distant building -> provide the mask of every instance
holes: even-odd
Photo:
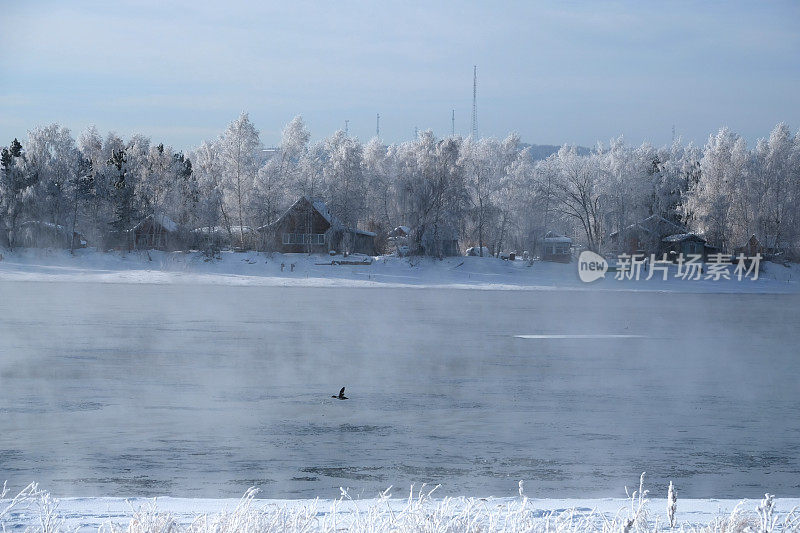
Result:
[[[542,260],[547,261],[562,262],[569,263],[572,258],[572,239],[568,237],[560,235],[550,230],[542,239],[540,245],[540,256]]]
[[[345,226],[327,207],[323,201],[303,196],[296,201],[279,219],[271,224],[260,227],[257,231],[261,234],[266,248],[284,253],[327,253],[330,251],[375,255],[375,233]]]
[[[73,232],[64,226],[42,221],[26,221],[19,225],[17,232],[17,243],[23,247],[34,248],[60,248],[64,249],[75,248],[82,248],[87,246],[87,242],[82,234],[78,232]]]
[[[394,249],[398,256],[404,256],[409,253],[410,249],[411,228],[407,226],[401,225],[388,232],[386,236],[387,238],[387,243]]]
[[[667,236],[686,233],[686,228],[673,223],[658,215],[653,215],[609,235],[612,251],[618,254],[626,253],[632,255],[640,254],[647,255],[658,253],[661,247],[662,241]]]
[[[676,260],[682,254],[685,259],[691,255],[700,255],[705,261],[707,249],[706,239],[699,235],[694,233],[682,233],[667,236],[662,239],[662,245],[656,259],[661,259],[666,254],[668,259]]]
[[[155,215],[150,214],[128,231],[129,247],[141,250],[154,249],[166,251],[180,249],[181,245],[181,241],[179,237],[179,225],[166,215]]]
[[[765,247],[761,243],[757,237],[753,234],[745,245],[742,246],[735,249],[735,255],[743,254],[747,257],[755,257],[757,253],[764,255],[766,251]]]
[[[403,239],[408,238],[411,234],[411,229],[407,226],[401,225],[388,232],[387,237],[390,239]]]

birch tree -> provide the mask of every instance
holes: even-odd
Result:
[[[233,213],[238,226],[239,246],[245,248],[245,238],[244,233],[246,204],[258,171],[262,147],[259,137],[259,133],[250,121],[247,113],[242,113],[237,119],[230,123],[219,142],[219,148],[221,161],[222,179],[225,194],[224,199],[229,213]]]

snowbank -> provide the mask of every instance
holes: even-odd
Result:
[[[612,273],[607,273],[606,278],[589,284],[581,282],[577,275],[577,265],[545,262],[508,261],[484,257],[451,257],[440,261],[432,258],[381,256],[368,265],[331,265],[332,261],[340,258],[319,255],[247,253],[224,252],[211,262],[198,252],[97,252],[91,249],[77,250],[74,256],[65,251],[28,249],[14,252],[3,251],[4,258],[0,263],[0,281],[56,281],[124,283],[198,283],[238,285],[352,287],[396,287],[516,290],[608,290],[719,293],[800,293],[800,265],[784,266],[767,262],[758,280],[706,280],[690,281],[673,278],[672,272],[666,282],[657,276],[650,280],[615,280]]]
[[[337,500],[255,500],[256,490],[251,488],[242,499],[125,498],[66,498],[55,501],[46,493],[35,488],[30,498],[3,512],[11,500],[0,500],[0,524],[6,530],[87,531],[113,531],[146,532],[181,531],[224,533],[242,531],[326,531],[433,531],[450,532],[473,531],[545,531],[552,532],[660,531],[670,529],[666,499],[647,499],[647,493],[634,492],[629,499],[533,499],[523,496],[512,498],[436,498],[431,488],[423,485],[422,490],[412,491],[407,498],[393,498],[389,491],[370,499],[352,499],[346,489]],[[800,531],[799,499],[766,499],[762,500],[677,500],[676,531],[724,531],[728,533],[755,531]]]

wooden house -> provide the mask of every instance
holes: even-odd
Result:
[[[177,223],[165,215],[156,215],[150,214],[128,231],[128,239],[129,247],[141,250],[153,249],[162,250],[175,250],[180,248],[179,228]]]
[[[568,237],[560,235],[550,230],[542,239],[540,245],[540,256],[543,261],[549,261],[569,263],[572,258],[572,239]]]
[[[611,243],[611,251],[617,254],[644,255],[657,254],[662,246],[662,240],[667,236],[686,233],[686,229],[658,215],[652,215],[640,221],[610,234],[609,239]]]
[[[262,237],[265,249],[287,253],[328,253],[332,251],[343,253],[360,253],[368,255],[375,255],[375,233],[355,228],[348,228],[331,212],[323,201],[316,199],[310,199],[304,196],[298,199],[279,219],[271,224],[257,228]]]
[[[425,255],[437,257],[456,256],[461,256],[458,241],[458,232],[454,229],[448,226],[441,225],[434,227],[429,227],[424,230],[420,236],[419,247],[419,252]]]
[[[667,236],[662,239],[662,245],[658,254],[658,259],[662,258],[665,253],[668,259],[676,261],[681,254],[685,259],[692,255],[698,255],[702,257],[702,261],[705,261],[707,254],[707,246],[706,239],[699,235],[694,233],[681,233]]]
[[[742,254],[746,257],[755,257],[757,253],[763,255],[766,253],[766,249],[755,235],[752,235],[746,244],[742,246],[735,249],[735,255]]]
[[[20,224],[17,233],[17,241],[22,247],[35,248],[60,248],[64,249],[75,248],[83,248],[87,246],[87,242],[81,233],[71,231],[64,226],[42,221],[27,221]]]
[[[396,254],[400,256],[408,255],[410,251],[410,240],[412,236],[411,228],[407,226],[401,225],[388,232],[387,231],[386,240],[390,247],[394,249]]]

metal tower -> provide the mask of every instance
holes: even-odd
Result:
[[[477,140],[478,136],[477,111],[477,67],[475,64],[474,68],[473,87],[473,97],[472,120],[472,136],[473,140]]]

